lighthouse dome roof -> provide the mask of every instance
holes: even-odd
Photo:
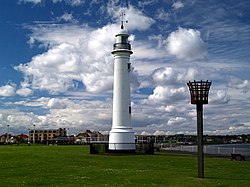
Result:
[[[128,33],[126,29],[120,29],[118,33],[117,32],[116,36],[121,35],[128,35]]]

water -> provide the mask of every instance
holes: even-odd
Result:
[[[204,146],[204,152],[207,153],[213,154],[230,155],[231,153],[235,153],[245,155],[250,155],[250,144],[225,144],[221,145],[210,145]]]

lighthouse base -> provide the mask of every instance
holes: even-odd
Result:
[[[135,140],[134,133],[132,130],[132,128],[128,128],[126,127],[124,128],[120,127],[118,128],[112,128],[111,132],[110,130],[109,141],[109,150],[113,151],[122,152],[126,152],[135,151],[136,147],[135,144]]]

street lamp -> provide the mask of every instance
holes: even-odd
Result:
[[[7,125],[7,132],[6,139],[6,143],[9,143],[9,125]]]
[[[189,88],[191,99],[191,104],[196,104],[197,116],[197,131],[198,149],[198,178],[204,178],[204,164],[203,145],[203,104],[208,104],[208,95],[211,84],[211,81],[195,81],[195,80],[192,82],[189,81],[187,84]]]
[[[28,141],[29,143],[31,141],[30,136],[30,132],[31,134],[30,129],[29,127],[28,130]]]
[[[35,143],[35,124],[33,124],[34,129],[33,132],[33,143]]]

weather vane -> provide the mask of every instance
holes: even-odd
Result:
[[[120,15],[121,19],[121,29],[124,29],[124,16],[127,14],[123,13]],[[127,19],[125,22],[126,23],[128,23]]]

